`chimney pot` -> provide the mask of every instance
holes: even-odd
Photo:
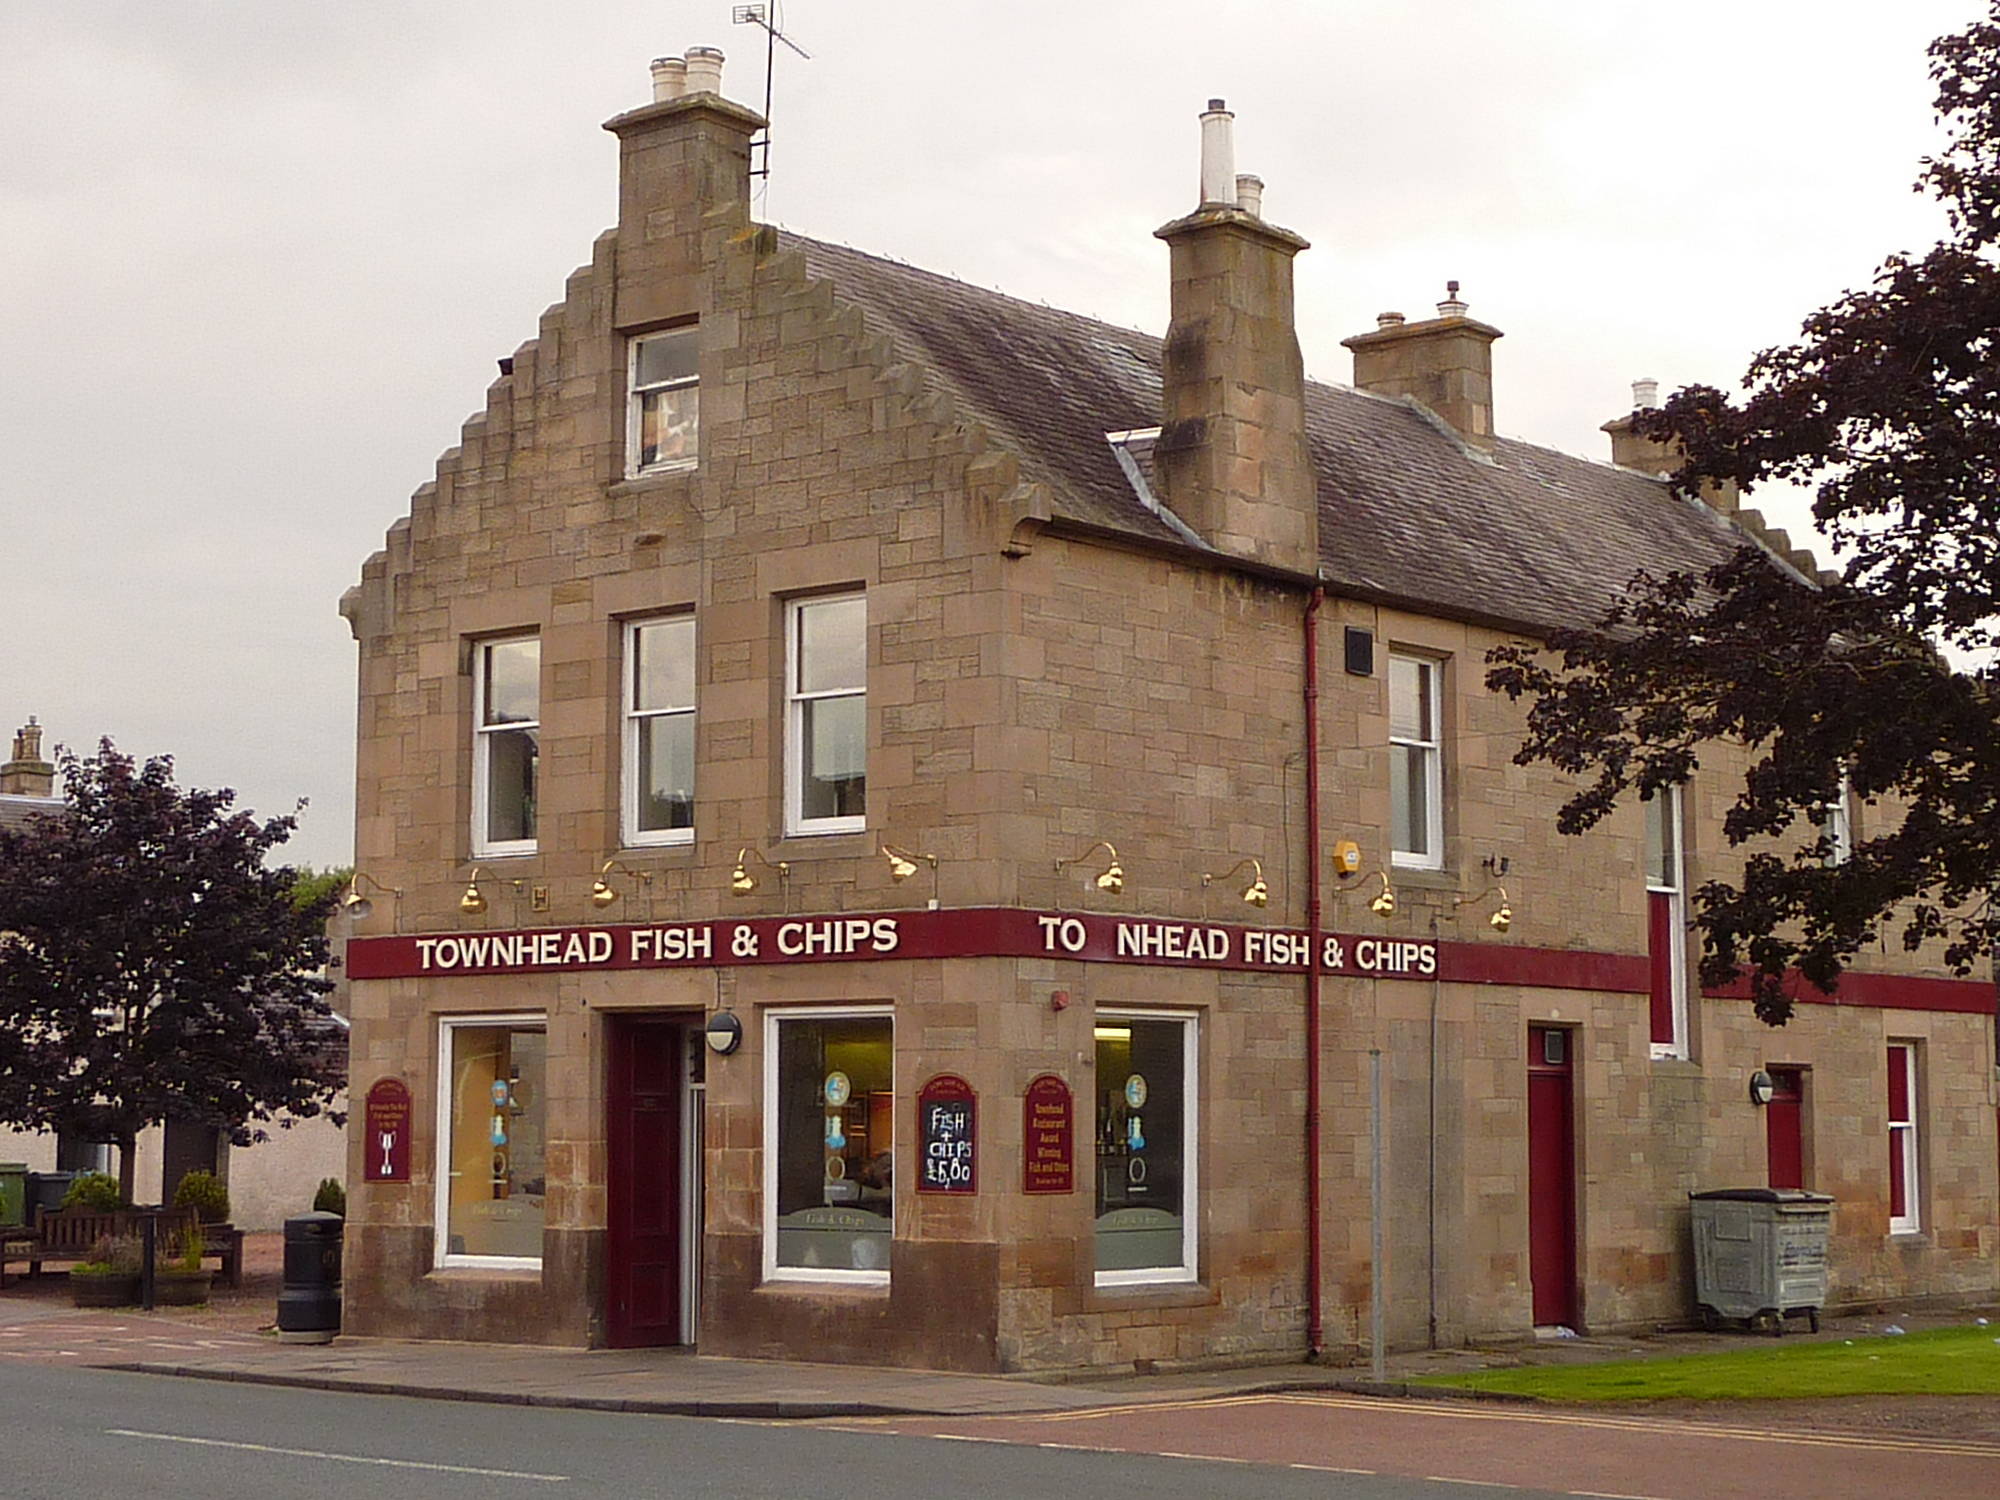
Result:
[[[663,57],[654,59],[650,65],[653,89],[653,103],[667,102],[681,97],[686,90],[687,69],[685,60],[680,57]]]
[[[722,69],[725,55],[720,49],[709,47],[692,47],[686,53],[686,92],[691,95],[705,92],[722,95]]]
[[[1396,311],[1386,311],[1378,314],[1376,320],[1378,328],[1391,328],[1403,326],[1406,321],[1405,315]]]
[[[1235,171],[1233,139],[1233,116],[1219,99],[1210,99],[1208,111],[1201,115],[1200,206],[1235,206],[1237,199],[1237,176]]]
[[[1257,218],[1262,218],[1262,199],[1264,184],[1261,177],[1251,174],[1238,174],[1236,178],[1236,203],[1241,210]]]
[[[1437,312],[1442,318],[1465,317],[1469,306],[1459,298],[1460,283],[1456,280],[1448,280],[1447,285],[1447,299],[1437,304]]]
[[[1659,404],[1659,382],[1653,378],[1640,378],[1631,383],[1634,409],[1656,409]]]

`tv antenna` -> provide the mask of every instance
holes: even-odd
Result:
[[[752,142],[752,148],[761,150],[760,165],[751,171],[750,176],[769,179],[770,171],[773,66],[776,45],[781,42],[804,60],[811,60],[810,54],[784,34],[782,12],[775,0],[768,5],[763,3],[741,4],[733,7],[732,17],[733,23],[755,25],[765,31],[767,40],[766,81],[763,115],[766,123],[760,140]]]

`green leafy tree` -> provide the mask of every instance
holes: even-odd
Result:
[[[1917,187],[1942,201],[1949,233],[1925,256],[1891,255],[1865,289],[1845,293],[1805,322],[1798,342],[1756,356],[1738,399],[1698,385],[1633,418],[1636,430],[1685,450],[1676,488],[1791,482],[1813,487],[1815,520],[1848,559],[1838,582],[1822,586],[1796,576],[1754,547],[1701,576],[1639,577],[1601,627],[1492,653],[1488,684],[1531,704],[1520,762],[1545,761],[1582,780],[1558,821],[1569,834],[1592,827],[1631,791],[1645,797],[1694,773],[1704,747],[1726,740],[1748,749],[1751,767],[1725,818],[1727,839],[1751,847],[1738,878],[1710,880],[1694,894],[1704,982],[1721,985],[1750,969],[1759,1016],[1775,1025],[1790,1018],[1797,974],[1830,991],[1855,954],[1894,930],[1909,949],[1939,938],[1961,974],[1994,951],[2000,919],[1988,897],[2000,884],[2000,676],[1993,665],[2000,614],[2000,0],[1981,21],[1932,44],[1930,66],[1948,149],[1924,163]],[[1857,800],[1885,804],[1847,859],[1830,863],[1825,814],[1846,778]],[[1972,665],[1953,669],[1939,648]]]
[[[296,871],[264,864],[297,826],[292,816],[262,821],[233,809],[234,793],[180,788],[168,757],[137,764],[106,740],[89,760],[58,750],[65,795],[61,807],[0,836],[0,1120],[26,1128],[61,1130],[120,1146],[120,1190],[133,1192],[133,1143],[141,1129],[170,1117],[229,1130],[241,1141],[265,1140],[264,1124],[319,1115],[344,1085],[344,1050],[327,1004],[325,921],[338,886],[298,899]]]

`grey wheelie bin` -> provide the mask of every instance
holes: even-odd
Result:
[[[1741,1320],[1753,1329],[1782,1334],[1786,1318],[1804,1315],[1815,1333],[1828,1292],[1829,1239],[1833,1199],[1828,1195],[1797,1189],[1764,1188],[1717,1189],[1690,1194],[1697,1314],[1703,1327],[1719,1328],[1725,1320]]]

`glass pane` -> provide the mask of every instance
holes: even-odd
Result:
[[[1099,1271],[1182,1268],[1184,1249],[1184,1164],[1190,1144],[1185,1138],[1184,1022],[1108,1018],[1095,1028],[1097,1105],[1095,1266]]]
[[[1678,797],[1672,788],[1660,790],[1644,804],[1646,823],[1646,871],[1649,885],[1665,889],[1678,889]]]
[[[643,338],[638,342],[634,385],[641,387],[672,381],[695,378],[697,374],[698,339],[696,328],[688,328]]]
[[[684,713],[643,718],[637,721],[639,799],[635,814],[636,828],[643,833],[692,827],[694,764],[694,715]]]
[[[688,618],[637,626],[633,633],[633,707],[642,710],[679,709],[694,706],[694,621]]]
[[[536,839],[535,787],[538,762],[538,732],[530,729],[490,731],[482,736],[487,751],[487,843],[500,843]]]
[[[802,604],[798,609],[797,692],[806,693],[863,689],[865,685],[866,618],[864,597],[853,597]]]
[[[688,385],[648,393],[640,397],[640,419],[641,425],[639,463],[641,469],[676,461],[694,460],[698,455],[698,386]]]
[[[804,738],[800,813],[803,819],[856,816],[864,813],[866,754],[866,699],[858,695],[810,700],[801,703]]]
[[[451,1115],[447,1199],[447,1252],[451,1254],[541,1257],[545,1179],[545,1116],[546,1038],[543,1030],[494,1026],[471,1026],[450,1028],[449,1094]]]
[[[1390,751],[1391,773],[1391,831],[1393,852],[1428,857],[1434,853],[1430,846],[1430,788],[1427,775],[1432,751],[1418,746],[1392,746]]]
[[[778,1030],[776,1264],[787,1267],[885,1271],[889,1269],[894,1197],[893,1025],[889,1017],[781,1020]]]
[[[487,724],[538,722],[539,670],[539,639],[529,639],[490,643],[484,647],[483,722]]]
[[[1390,731],[1392,738],[1430,741],[1435,740],[1431,698],[1432,664],[1411,658],[1391,656],[1389,665]]]

